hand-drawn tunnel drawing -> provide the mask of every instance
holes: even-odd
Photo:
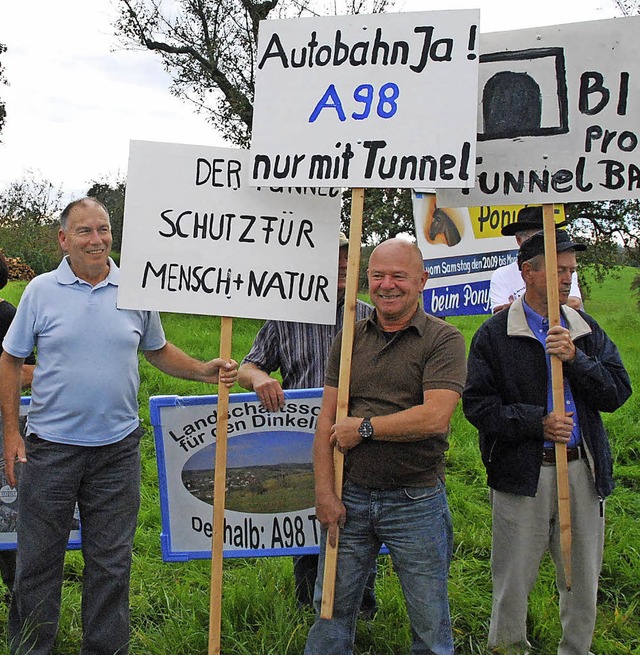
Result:
[[[511,139],[529,136],[545,136],[569,132],[567,87],[564,49],[553,47],[489,53],[481,55],[479,68],[481,96],[478,121],[479,129],[478,140]]]

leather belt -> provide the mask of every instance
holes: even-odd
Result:
[[[567,461],[569,462],[581,459],[585,457],[584,447],[580,444],[576,447],[567,447]],[[556,464],[556,459],[555,448],[543,448],[543,464],[554,465]]]

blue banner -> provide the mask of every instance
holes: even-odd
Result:
[[[432,288],[426,288],[423,294],[425,312],[441,317],[490,313],[489,280],[456,284]]]
[[[312,444],[322,396],[322,389],[285,391],[285,405],[279,412],[268,412],[260,404],[255,393],[232,394],[229,399],[225,517],[224,524],[224,557],[271,556],[319,552],[320,524],[316,521],[312,456]],[[154,429],[159,477],[162,525],[161,542],[163,559],[168,562],[211,557],[213,513],[213,489],[217,431],[217,396],[158,396],[150,398],[151,419]]]

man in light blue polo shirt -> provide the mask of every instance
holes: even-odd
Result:
[[[59,616],[65,551],[76,501],[80,510],[84,562],[83,617],[83,655],[127,655],[129,638],[129,579],[132,547],[140,499],[140,435],[137,396],[139,386],[138,351],[163,372],[181,378],[231,386],[237,377],[237,363],[216,359],[204,363],[192,358],[167,341],[157,312],[118,309],[116,304],[119,270],[109,256],[112,240],[109,218],[105,207],[95,199],[85,198],[69,204],[62,214],[58,240],[66,256],[56,270],[37,277],[27,286],[13,322],[3,342],[4,353],[0,359],[0,408],[5,422],[4,449],[7,479],[16,485],[16,462],[20,463],[17,571],[8,631],[12,655],[48,655],[54,646]],[[32,383],[32,398],[25,440],[19,435],[18,422],[21,364],[36,347],[39,361]]]

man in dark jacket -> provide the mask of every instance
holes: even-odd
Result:
[[[492,493],[493,542],[492,547],[493,601],[488,645],[495,653],[527,654],[530,647],[526,632],[527,599],[536,579],[541,558],[548,548],[556,566],[563,633],[557,655],[589,655],[596,615],[597,584],[602,560],[604,525],[603,499],[613,490],[612,455],[599,412],[614,412],[631,394],[630,382],[615,345],[592,317],[566,306],[572,275],[576,268],[576,250],[584,250],[584,245],[573,243],[564,231],[557,231],[558,281],[562,324],[549,329],[543,233],[536,234],[521,245],[518,261],[526,286],[525,295],[484,323],[473,338],[468,361],[468,377],[462,404],[467,419],[479,429],[480,448]],[[555,442],[567,444],[572,526],[572,589],[567,592],[563,571],[557,510]],[[557,356],[563,363],[565,412],[552,413],[550,356]]]

